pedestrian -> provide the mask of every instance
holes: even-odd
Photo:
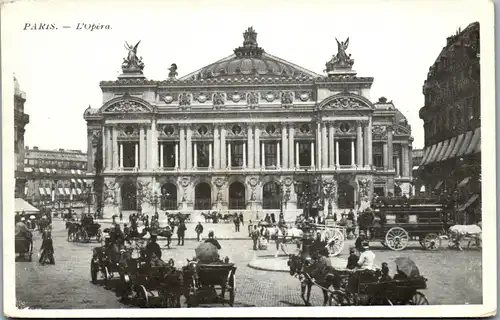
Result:
[[[252,231],[251,232],[251,237],[253,241],[253,250],[258,250],[258,240],[260,236],[260,234],[258,230],[256,225],[254,225],[254,227]]]
[[[360,254],[362,251],[362,243],[366,240],[366,236],[364,230],[360,231],[359,235],[355,242],[355,245],[356,251],[357,249]]]
[[[241,231],[240,230],[240,223],[238,215],[234,218],[235,230],[237,232]]]
[[[251,219],[250,221],[249,219],[248,230],[249,237],[251,237],[252,231],[253,233],[254,226]],[[256,228],[256,225],[255,226]]]
[[[197,235],[197,241],[201,241],[200,236],[203,232],[203,227],[201,223],[202,222],[198,222],[198,223],[195,228],[195,231]]]
[[[122,220],[123,222],[123,214],[121,211],[119,217],[121,222]]]
[[[53,244],[50,231],[44,231],[42,245],[40,249],[40,256],[39,263],[44,264],[46,264],[45,263],[47,259],[50,264],[55,264]]]
[[[276,221],[275,214],[273,213],[271,213],[270,219],[272,224],[276,223]]]
[[[375,259],[375,254],[370,250],[368,241],[364,240],[362,243],[362,247],[360,256],[358,261],[358,265],[360,269],[373,270],[375,270],[375,267],[374,263]]]
[[[266,213],[265,219],[264,219],[269,225],[271,223],[271,219],[269,215],[269,213]]]
[[[184,221],[181,221],[177,229],[178,241],[178,245],[184,245],[184,240],[186,227]]]
[[[116,222],[116,215],[113,215],[112,218],[112,224],[115,224]]]
[[[168,247],[166,248],[170,249],[170,246],[173,232],[172,231],[171,227],[168,224],[165,228],[165,230],[167,241],[167,245],[164,247]]]
[[[239,217],[239,218],[241,225],[244,225],[244,217],[242,212],[240,212]]]
[[[356,253],[356,248],[353,246],[351,246],[349,250],[350,255],[349,255],[346,268],[351,270],[356,268],[359,260],[359,256]]]

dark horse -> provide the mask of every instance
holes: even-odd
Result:
[[[301,283],[301,296],[306,306],[310,306],[310,299],[311,289],[314,283],[320,286],[322,290],[324,299],[323,305],[326,306],[329,300],[329,293],[328,289],[332,286],[336,289],[338,289],[340,285],[340,279],[333,268],[334,267],[327,267],[326,273],[323,277],[319,271],[321,269],[318,263],[312,262],[312,263],[297,255],[289,255],[288,265],[290,269],[290,275],[298,277]]]

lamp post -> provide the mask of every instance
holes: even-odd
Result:
[[[91,213],[91,211],[90,207],[91,209],[92,195],[92,189],[90,185],[88,186],[87,187],[87,194],[88,210],[88,214],[90,217]]]
[[[155,215],[158,215],[157,206],[158,208],[158,193],[156,190],[153,197],[153,201],[155,208]]]
[[[279,184],[279,188],[280,188],[279,192],[280,198],[280,209],[279,220],[278,225],[282,226],[285,224],[284,215],[284,207],[286,208],[288,200],[289,200],[290,196],[290,190],[288,187],[285,191],[283,184]]]

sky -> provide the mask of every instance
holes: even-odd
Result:
[[[370,96],[373,102],[385,95],[406,116],[412,128],[414,150],[424,146],[423,123],[417,114],[424,103],[422,88],[429,69],[446,43],[446,38],[471,23],[484,18],[480,1],[451,0],[361,1],[278,0],[274,1],[197,1],[193,0],[141,1],[65,1],[18,2],[4,5],[2,13],[2,62],[4,70],[14,73],[27,97],[25,112],[31,117],[25,135],[25,145],[48,149],[78,149],[86,152],[87,141],[86,124],[83,118],[84,111],[89,105],[95,108],[102,106],[102,94],[98,83],[103,80],[115,80],[121,71],[121,63],[127,52],[123,45],[125,41],[131,44],[141,40],[138,51],[145,64],[144,74],[148,79],[163,80],[167,78],[169,65],[176,62],[180,77],[233,53],[233,49],[242,45],[244,31],[252,25],[256,31],[258,44],[267,52],[317,73],[324,74],[325,64],[337,50],[336,37],[340,40],[350,39],[347,51],[355,61],[353,68],[362,77],[375,77]],[[55,23],[57,30],[23,30],[27,24],[34,25],[41,23]],[[78,23],[111,26],[109,30],[76,30]]]

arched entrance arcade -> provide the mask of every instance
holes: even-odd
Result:
[[[160,206],[161,210],[176,210],[178,209],[177,200],[177,188],[175,184],[171,183],[166,183],[161,186],[161,197]]]
[[[195,186],[195,196],[194,209],[197,210],[210,210],[211,208],[211,187],[208,183],[204,182],[202,182]]]
[[[229,188],[229,208],[230,210],[237,209],[245,209],[246,207],[245,187],[243,183],[236,181],[231,184]]]
[[[122,210],[126,211],[130,210],[132,211],[136,211],[137,209],[137,187],[135,183],[130,181],[127,181],[122,184],[121,189],[121,196]]]

